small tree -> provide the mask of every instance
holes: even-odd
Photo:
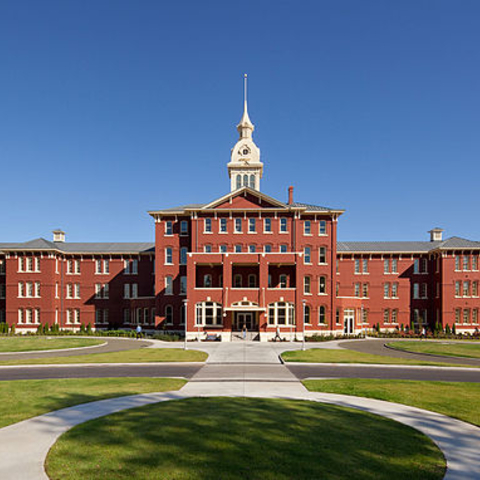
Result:
[[[92,327],[90,323],[87,325],[86,332],[87,334],[91,335],[92,333]]]
[[[15,335],[16,331],[16,328],[14,324],[12,324],[10,328],[10,333],[11,335]]]
[[[452,329],[452,334],[455,335],[456,335],[456,326],[457,325],[453,324]]]
[[[445,328],[445,333],[446,335],[450,335],[451,333],[451,329],[449,324],[447,324]]]
[[[86,333],[86,329],[84,324],[81,324],[80,327],[80,333]]]
[[[43,331],[43,329],[42,325],[38,325],[36,332],[37,335],[41,335]]]
[[[434,334],[437,335],[441,335],[439,334],[443,333],[443,329],[439,321],[437,320],[435,324]]]

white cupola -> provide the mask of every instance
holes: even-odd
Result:
[[[231,191],[247,186],[256,190],[260,190],[260,180],[263,174],[263,164],[260,160],[260,150],[253,141],[252,134],[255,128],[250,119],[248,114],[247,97],[247,76],[245,73],[244,78],[244,109],[242,117],[237,127],[240,137],[231,152],[231,159],[227,166],[229,175],[231,182]]]

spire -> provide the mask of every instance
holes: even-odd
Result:
[[[240,122],[237,126],[237,129],[240,135],[240,138],[251,138],[253,130],[254,130],[254,126],[251,121],[248,114],[247,99],[247,74],[244,74],[244,111]]]

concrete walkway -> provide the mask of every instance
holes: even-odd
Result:
[[[432,438],[446,456],[448,468],[445,480],[471,480],[480,478],[480,457],[477,452],[480,441],[480,428],[438,414],[407,406],[369,399],[339,395],[308,392],[301,383],[263,382],[190,382],[178,392],[144,394],[111,399],[75,406],[40,416],[0,429],[0,450],[2,457],[0,464],[0,479],[5,480],[44,480],[48,479],[43,466],[47,453],[60,435],[74,426],[89,420],[127,409],[164,401],[177,400],[193,397],[227,396],[244,397],[279,398],[307,400],[333,404],[358,409],[389,418],[417,429]]]

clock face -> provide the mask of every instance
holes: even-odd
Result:
[[[243,149],[242,153],[243,155],[247,155],[249,154],[249,150],[247,149]]]

